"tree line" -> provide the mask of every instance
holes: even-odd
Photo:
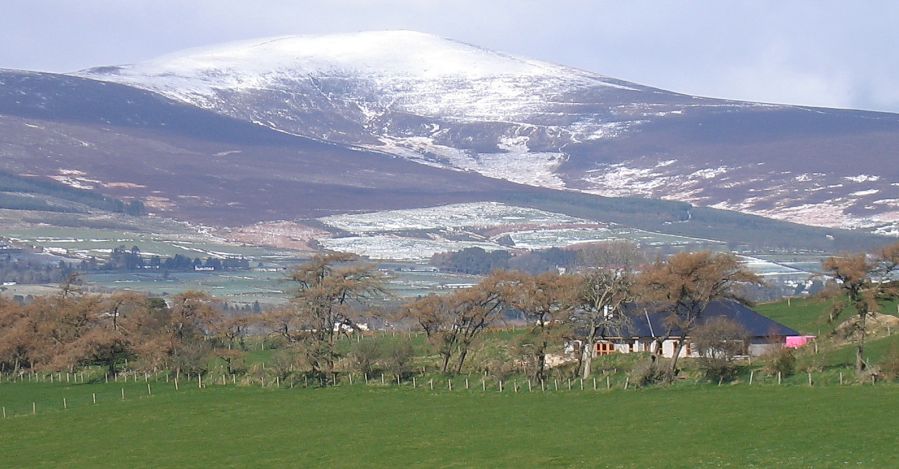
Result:
[[[656,331],[654,352],[646,359],[645,383],[669,381],[678,374],[678,358],[689,337],[697,347],[707,372],[728,373],[734,353],[727,350],[746,334],[733,324],[702,320],[707,304],[719,298],[739,298],[742,287],[761,283],[761,278],[746,270],[737,257],[726,253],[697,252],[678,254],[641,266],[638,272],[625,266],[596,266],[574,273],[547,272],[538,274],[504,270],[491,273],[474,287],[416,298],[393,310],[374,307],[390,295],[379,269],[349,254],[322,254],[295,268],[289,278],[295,292],[288,305],[253,315],[227,314],[214,298],[200,292],[186,292],[165,300],[127,292],[103,296],[80,293],[77,282],[65,282],[58,295],[38,298],[26,305],[0,297],[0,371],[73,369],[80,366],[101,365],[113,372],[126,360],[136,369],[168,369],[176,373],[205,373],[212,359],[223,360],[231,374],[245,371],[244,358],[247,335],[261,335],[280,347],[272,367],[284,375],[299,372],[327,378],[350,367],[368,371],[376,359],[389,363],[398,376],[407,371],[412,357],[411,344],[397,343],[385,350],[377,350],[363,340],[350,347],[341,338],[365,331],[365,323],[373,318],[390,323],[409,323],[425,335],[429,354],[437,358],[437,371],[448,374],[462,373],[488,330],[502,327],[510,314],[522,318],[527,330],[514,336],[507,362],[490,365],[499,368],[513,364],[538,380],[547,377],[550,352],[564,338],[580,340],[585,345],[578,356],[577,373],[584,378],[591,376],[592,344],[601,336],[615,336],[628,327],[630,318],[624,305],[634,302],[653,303],[667,315],[663,330]],[[838,281],[832,286],[836,300],[832,317],[848,309],[858,315],[860,332],[864,330],[864,318],[877,309],[879,301],[899,295],[896,283],[890,280],[899,265],[899,242],[875,255],[849,255],[827,259],[823,267]],[[676,338],[677,350],[669,361],[661,357],[661,343]],[[864,332],[857,343],[863,371]]]
[[[444,271],[480,275],[487,275],[497,270],[514,270],[534,274],[560,270],[571,270],[598,265],[622,268],[629,268],[646,262],[651,252],[641,249],[634,243],[627,241],[614,241],[610,242],[589,244],[565,249],[557,248],[524,251],[515,253],[504,250],[487,251],[479,247],[466,248],[459,251],[434,254],[430,260],[430,264]]]
[[[112,250],[108,259],[102,260],[93,257],[77,262],[60,261],[55,263],[49,263],[15,257],[9,254],[0,257],[0,282],[14,282],[22,284],[41,284],[62,283],[73,273],[147,271],[177,272],[192,271],[202,268],[217,271],[232,271],[247,270],[251,268],[249,260],[242,257],[233,257],[219,258],[210,256],[205,258],[193,258],[179,254],[170,257],[144,256],[136,245],[129,249],[119,246]]]
[[[122,213],[134,216],[143,216],[146,212],[145,205],[139,199],[133,199],[127,202],[111,197],[106,196],[96,191],[76,188],[54,181],[16,175],[0,171],[0,207],[18,210],[29,210],[74,212],[81,211],[70,207],[63,207],[35,197],[15,195],[18,194],[39,194],[81,204],[89,207],[116,213]]]

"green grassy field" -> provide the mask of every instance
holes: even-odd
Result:
[[[533,392],[434,391],[354,386],[329,389],[265,389],[242,387],[183,388],[177,393],[161,384],[153,397],[137,397],[145,388],[145,383],[128,383],[125,402],[120,399],[120,384],[54,385],[18,383],[0,385],[0,401],[29,401],[27,409],[0,422],[0,465],[8,467],[77,467],[100,466],[139,467],[225,466],[360,467],[372,466],[463,467],[614,466],[635,467],[830,467],[837,466],[890,467],[899,457],[893,425],[899,420],[899,387],[892,385],[807,388],[798,386],[712,387],[637,390]],[[55,395],[59,401],[55,408],[39,407],[37,416],[30,415],[32,398],[47,399]],[[104,391],[97,405],[90,404],[90,392]],[[63,393],[74,403],[67,411],[60,408]]]
[[[756,311],[770,318],[805,334],[820,335],[826,334],[833,330],[833,325],[827,323],[826,314],[832,306],[831,302],[814,298],[805,298],[801,299],[794,299],[789,302],[783,301],[760,304],[754,307]],[[899,314],[896,301],[889,301],[881,304],[881,313],[895,316]],[[843,321],[851,317],[853,312],[846,310],[841,317]]]

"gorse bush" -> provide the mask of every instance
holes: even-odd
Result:
[[[796,370],[796,356],[794,350],[783,346],[777,346],[763,357],[765,371],[771,375],[775,375],[779,373],[783,376],[790,376],[794,374]]]

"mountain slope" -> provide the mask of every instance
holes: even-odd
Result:
[[[899,166],[892,161],[899,144],[899,115],[775,105],[698,98],[638,85],[571,68],[514,57],[425,34],[405,31],[385,31],[342,35],[281,37],[186,51],[135,65],[97,68],[81,72],[81,76],[133,85],[237,119],[258,123],[286,133],[371,148],[428,165],[470,171],[535,186],[571,189],[605,195],[628,195],[672,199],[823,226],[862,227],[890,231],[899,221]]]
[[[409,207],[490,199],[505,191],[520,191],[520,186],[470,174],[419,165],[387,155],[289,135],[175,102],[153,93],[130,87],[62,75],[0,70],[0,170],[19,175],[45,176],[67,184],[127,198],[141,198],[156,213],[220,225],[316,216],[353,211]]]
[[[0,168],[13,182],[44,178],[125,201],[140,200],[156,215],[217,226],[233,227],[284,220],[315,224],[314,219],[333,214],[439,206],[467,202],[497,202],[561,213],[589,220],[666,233],[703,238],[713,237],[740,246],[831,251],[881,243],[883,239],[861,233],[819,229],[719,210],[695,208],[686,203],[636,198],[607,198],[589,194],[521,185],[468,172],[449,170],[418,164],[387,154],[295,136],[174,101],[152,92],[122,85],[64,75],[0,70]],[[16,184],[0,187],[0,195],[15,189]]]

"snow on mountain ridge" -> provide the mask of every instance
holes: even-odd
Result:
[[[140,71],[158,75],[191,73],[199,70],[242,69],[247,72],[264,73],[282,69],[286,66],[312,71],[343,70],[378,74],[387,73],[426,78],[453,76],[476,78],[487,76],[533,74],[540,75],[555,74],[562,70],[572,70],[565,67],[511,56],[429,34],[410,31],[372,31],[347,34],[283,36],[235,42],[209,47],[188,49],[128,67],[136,72]]]
[[[429,34],[410,31],[375,31],[319,36],[281,36],[185,50],[136,64],[113,67],[100,67],[77,72],[80,76],[128,84],[160,92],[171,97],[210,107],[217,92],[276,88],[292,82],[326,78],[363,78],[371,81],[381,91],[393,94],[410,105],[414,100],[403,100],[406,96],[430,102],[430,111],[436,114],[454,110],[460,115],[465,114],[462,104],[477,101],[472,98],[493,96],[510,104],[528,97],[534,89],[522,86],[522,81],[543,85],[543,91],[550,87],[592,86],[627,87],[606,81],[604,77],[568,67],[511,56]],[[496,101],[486,106],[494,112],[473,112],[478,117],[489,117],[496,113]],[[454,94],[448,94],[447,90],[469,82]],[[434,81],[448,85],[434,89]]]

